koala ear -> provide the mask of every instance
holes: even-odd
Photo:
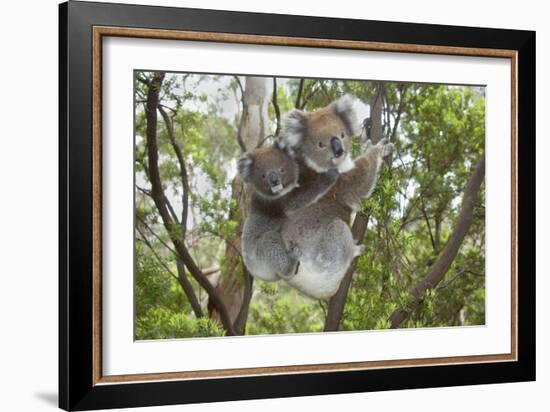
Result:
[[[335,101],[330,105],[336,114],[340,117],[344,124],[350,136],[353,136],[359,133],[359,126],[357,116],[354,107],[355,99],[350,96],[346,94]]]
[[[283,140],[281,139],[276,139],[273,144],[274,147],[279,150],[285,153],[294,160],[296,157],[296,151],[288,144]]]
[[[238,167],[238,173],[241,175],[245,182],[247,182],[251,179],[252,175],[252,168],[254,160],[253,159],[252,155],[246,153],[243,157],[238,160],[237,169]]]
[[[307,130],[307,114],[304,112],[297,109],[294,109],[287,113],[283,121],[283,132],[284,138],[286,142],[291,147],[296,147],[300,145]]]
[[[287,145],[286,144],[282,139],[276,139],[273,144],[274,147],[279,150],[284,151],[285,151]]]

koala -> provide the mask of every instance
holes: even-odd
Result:
[[[278,141],[275,145],[256,149],[244,155],[238,162],[238,171],[251,190],[251,196],[247,218],[244,222],[241,247],[244,264],[253,276],[266,281],[275,281],[281,278],[289,279],[295,275],[299,266],[300,251],[291,240],[285,245],[282,240],[280,231],[284,221],[298,211],[314,203],[332,187],[338,178],[338,173],[334,168],[315,176],[307,187],[299,187],[299,165],[287,148]]]
[[[355,243],[350,228],[351,213],[360,207],[361,200],[369,197],[374,189],[383,158],[392,152],[394,146],[384,138],[374,145],[367,141],[364,153],[354,160],[350,157],[351,137],[357,133],[357,120],[353,108],[353,101],[349,96],[344,96],[326,107],[311,113],[295,110],[288,113],[283,126],[284,141],[296,152],[300,173],[299,186],[306,189],[314,183],[318,175],[333,167],[337,167],[341,174],[335,184],[317,201],[289,216],[284,222],[281,232],[281,236],[285,245],[295,245],[301,252],[300,265],[295,276],[286,280],[289,284],[312,298],[327,299],[335,294],[348,268],[355,257],[362,253],[362,248]]]
[[[336,167],[340,173],[347,172],[355,166],[350,154],[352,142],[351,138],[357,133],[358,121],[353,107],[354,101],[350,96],[346,95],[327,106],[312,113],[307,113],[296,109],[289,112],[284,119],[283,134],[285,141],[293,150],[307,155],[301,157],[308,167],[318,173],[323,173],[332,168]]]

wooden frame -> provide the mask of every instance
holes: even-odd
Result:
[[[68,410],[150,405],[288,396],[528,380],[534,379],[535,364],[534,313],[534,162],[526,159],[534,159],[534,51],[535,37],[533,32],[420,25],[394,23],[224,12],[216,11],[70,2],[60,5],[60,194],[60,407]],[[508,58],[512,63],[512,105],[511,109],[512,151],[512,297],[511,354],[294,366],[132,375],[102,376],[101,331],[101,202],[102,184],[101,161],[101,45],[103,36],[133,37],[274,45],[315,47]],[[340,28],[329,37],[320,35],[330,27]]]

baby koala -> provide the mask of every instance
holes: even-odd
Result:
[[[317,202],[336,183],[339,173],[335,168],[318,175],[313,183],[303,188],[299,187],[299,166],[292,153],[282,142],[278,141],[273,145],[257,148],[246,154],[238,161],[238,171],[251,190],[251,196],[247,218],[244,223],[241,246],[244,263],[253,276],[266,281],[275,281],[281,278],[290,279],[298,272],[300,252],[296,246],[292,244],[285,246],[281,237],[281,228],[287,217],[297,211]]]

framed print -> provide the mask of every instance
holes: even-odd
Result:
[[[61,409],[79,410],[535,380],[534,152],[535,148],[535,32],[82,2],[60,4],[60,365],[59,388]]]

